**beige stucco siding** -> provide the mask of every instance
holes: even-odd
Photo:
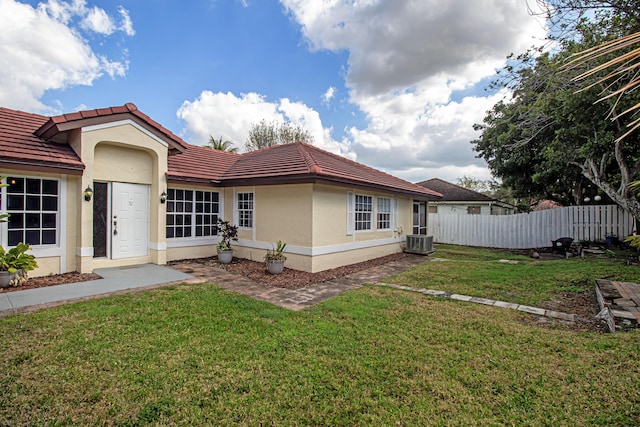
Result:
[[[334,187],[323,185],[315,185],[313,197],[313,238],[312,247],[318,247],[348,243],[353,241],[353,237],[347,234],[347,189],[339,187]]]
[[[401,246],[396,243],[391,244],[376,246],[365,248],[350,250],[342,252],[316,256],[313,259],[313,266],[311,272],[318,272],[343,266],[366,261],[388,255],[394,254],[402,251]]]
[[[133,149],[120,145],[112,145],[107,142],[97,144],[95,148],[93,177],[94,181],[115,181],[128,183],[145,184],[151,185],[153,182],[153,160],[150,154],[145,151]]]
[[[65,272],[69,272],[78,271],[78,267],[76,263],[76,247],[78,227],[76,226],[80,221],[80,204],[83,199],[82,193],[83,189],[81,186],[82,178],[79,176],[69,176],[67,179],[67,201],[65,205],[61,207],[61,215],[66,216],[66,225],[65,229],[60,231],[66,234],[65,247],[66,257],[66,267]]]
[[[316,185],[314,190],[313,203],[313,237],[314,235],[313,246],[318,247],[334,245],[339,245],[356,242],[363,242],[397,237],[398,233],[393,229],[381,230],[376,230],[377,206],[377,198],[382,197],[391,199],[398,198],[398,223],[399,229],[406,229],[411,217],[411,200],[404,197],[396,197],[392,194],[357,190],[350,190],[345,188],[322,185]],[[373,197],[373,211],[374,225],[372,230],[364,231],[355,231],[351,234],[347,234],[347,198],[349,193]]]
[[[125,121],[85,128],[81,134],[73,134],[69,144],[80,156],[86,167],[81,181],[80,190],[92,185],[94,181],[131,183],[149,185],[149,245],[148,256],[134,258],[139,262],[153,262],[161,265],[166,263],[166,250],[165,229],[166,213],[165,206],[159,202],[159,195],[167,189],[166,180],[168,145],[154,136],[146,130],[130,121]],[[76,241],[76,267],[82,272],[91,272],[94,268],[125,265],[129,265],[132,260],[93,259],[93,204],[80,199],[78,207],[81,212],[81,221],[77,222]]]
[[[402,251],[401,241],[405,229],[411,230],[412,220],[412,199],[405,197],[398,197],[398,229],[375,230],[375,221],[377,210],[377,197],[383,197],[395,200],[394,195],[386,193],[355,191],[341,187],[312,184],[263,186],[228,189],[225,212],[225,217],[237,219],[234,215],[235,199],[234,195],[240,192],[254,192],[254,227],[250,229],[240,229],[238,234],[240,241],[234,245],[236,256],[256,261],[262,261],[265,253],[278,239],[288,244],[286,267],[305,271],[316,272]],[[347,199],[350,192],[373,197],[374,211],[374,229],[370,231],[360,231],[348,234],[347,229]]]
[[[177,247],[169,247],[167,250],[167,261],[182,260],[186,259],[203,258],[212,257],[217,255],[216,246],[215,244],[210,244],[208,245],[187,246]]]
[[[257,241],[276,243],[279,239],[293,246],[311,247],[312,243],[312,224],[313,188],[311,184],[264,186],[255,188],[255,236]]]

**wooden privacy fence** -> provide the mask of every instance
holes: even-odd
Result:
[[[428,214],[428,234],[434,235],[434,242],[473,246],[512,249],[521,249],[551,247],[551,241],[563,237],[570,237],[577,241],[603,241],[608,234],[623,239],[634,231],[634,221],[630,213],[614,205],[605,206],[575,206],[514,215],[462,215]]]

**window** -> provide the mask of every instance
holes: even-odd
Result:
[[[379,197],[377,200],[378,207],[377,216],[377,229],[382,230],[387,230],[391,228],[391,199]]]
[[[168,189],[166,227],[166,238],[205,237],[217,235],[216,225],[220,211],[220,204],[219,193],[215,192],[178,189]]]
[[[22,242],[35,246],[42,245],[52,245],[57,244],[57,233],[59,213],[59,182],[54,180],[35,178],[28,178],[8,177],[6,183],[10,185],[6,188],[6,212],[10,215],[8,219],[8,234],[7,242],[10,247]]]
[[[414,235],[426,235],[427,231],[427,203],[422,201],[413,201],[413,226],[412,231]]]
[[[438,206],[436,205],[428,205],[427,210],[428,208],[428,213],[438,214]]]
[[[480,206],[468,206],[467,209],[467,214],[473,215],[477,215],[481,214],[481,210]]]
[[[372,230],[373,208],[373,204],[371,196],[355,195],[355,231]]]
[[[237,202],[238,226],[241,228],[253,228],[254,197],[253,193],[237,193]]]

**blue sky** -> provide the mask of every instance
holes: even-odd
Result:
[[[468,142],[477,136],[472,127],[504,93],[488,93],[483,90],[509,53],[521,51],[544,38],[544,26],[529,14],[523,0],[330,0],[225,0],[155,1],[62,0],[32,1],[0,0],[0,106],[49,115],[134,102],[138,108],[192,144],[205,144],[209,135],[230,139],[242,150],[250,125],[262,120],[300,123],[311,132],[317,146],[412,181],[439,177],[453,182],[464,175],[485,179],[490,176],[485,164],[475,156]]]

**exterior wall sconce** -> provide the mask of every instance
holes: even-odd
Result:
[[[89,186],[87,186],[83,193],[85,201],[91,201],[91,199],[93,195],[93,191],[91,187]]]
[[[160,203],[163,204],[165,203],[168,197],[168,193],[167,195],[166,191],[163,191],[160,196]]]

